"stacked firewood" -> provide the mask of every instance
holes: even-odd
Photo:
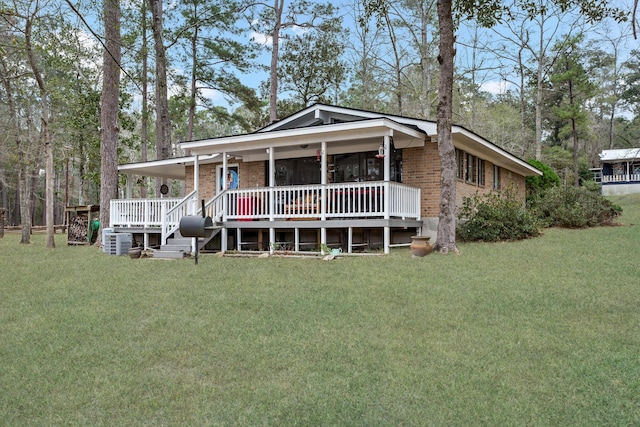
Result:
[[[69,219],[67,240],[69,244],[73,243],[80,244],[88,244],[88,237],[87,233],[88,231],[89,221],[85,216],[77,215],[70,218]]]

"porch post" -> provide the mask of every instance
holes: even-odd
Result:
[[[629,182],[630,182],[630,163],[631,162],[627,161],[626,166],[626,181]]]
[[[227,180],[228,168],[227,153],[223,151],[223,161],[222,176],[221,181],[220,183],[222,187],[222,191],[225,191],[227,188]]]
[[[199,155],[195,153],[194,160],[194,190],[196,194],[194,205],[195,206],[191,206],[191,214],[196,214],[198,209],[199,193]],[[195,252],[195,247],[193,249]]]
[[[127,199],[131,199],[132,197],[132,178],[131,174],[127,173],[126,176],[126,197]]]
[[[384,191],[383,195],[384,211],[384,219],[389,221],[390,215],[389,213],[390,209],[390,183],[391,145],[390,141],[391,137],[385,134],[384,139]],[[385,224],[383,241],[385,255],[389,253],[390,241],[390,227]]]
[[[384,181],[386,182],[390,181],[390,166],[391,162],[390,157],[391,152],[390,150],[391,146],[390,141],[390,137],[389,135],[385,135],[383,144],[385,156],[384,157]]]
[[[269,220],[274,222],[275,218],[275,194],[274,190],[275,184],[275,161],[274,150],[273,146],[268,149],[269,155]],[[275,229],[271,226],[269,229],[269,248],[270,252],[273,252],[273,245],[270,244],[276,242],[275,233]]]
[[[327,202],[326,198],[327,191],[326,187],[327,183],[327,145],[326,141],[322,141],[321,144],[321,195],[320,199],[321,219],[323,223],[326,219],[326,210]],[[321,247],[326,244],[326,227],[322,226],[321,228],[320,241]]]
[[[227,162],[227,155],[226,151],[222,153],[223,160],[222,171],[222,176],[220,179],[220,183],[221,189],[216,188],[216,195],[219,191],[221,192],[225,192],[227,184],[226,185],[227,179],[226,179],[228,171]],[[228,196],[224,195],[222,199],[223,207],[222,209],[223,213],[223,219],[222,217],[223,222],[227,222],[227,217],[229,210]],[[218,179],[216,176],[216,180]]]
[[[217,195],[219,191],[223,192],[226,190],[227,164],[227,155],[226,151],[222,153],[223,160],[222,171],[222,176],[220,180],[220,184],[222,187],[222,189],[216,188],[215,192]],[[226,226],[223,226],[221,236],[221,252],[227,252],[228,230]],[[223,206],[222,209],[223,215],[222,220],[224,224],[227,221],[228,205],[228,199],[227,195],[224,195],[222,201]],[[236,239],[236,248],[240,251],[240,241]],[[214,177],[216,181],[219,177]]]

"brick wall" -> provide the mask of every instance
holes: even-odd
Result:
[[[207,200],[211,198],[215,195],[215,176],[216,164],[201,164],[199,167],[199,183],[200,197]],[[187,194],[194,190],[194,166],[186,166],[186,174],[185,185]]]
[[[424,147],[411,148],[403,150],[403,184],[421,188],[421,217],[437,217],[439,212],[440,184],[440,159],[436,143],[427,142]],[[485,184],[470,183],[462,179],[457,179],[456,186],[456,203],[460,207],[464,198],[479,194],[489,194],[493,188],[493,164],[485,158]],[[500,174],[501,188],[516,187],[516,194],[525,202],[525,177],[506,170],[502,168]]]
[[[228,166],[234,165],[238,166],[239,188],[261,187],[266,186],[265,179],[265,162],[261,161],[253,162],[237,162],[233,157],[228,160]],[[222,165],[221,161],[220,163],[203,164],[199,165],[200,177],[199,175],[200,197],[207,200],[212,198],[216,192],[216,177],[215,175],[217,167]],[[186,192],[188,193],[194,190],[194,166],[187,166],[186,171]]]
[[[240,163],[240,188],[263,187],[268,186],[268,182],[265,182],[266,178],[266,161],[257,161],[255,162]]]
[[[404,149],[402,153],[403,159],[402,175],[403,183],[421,189],[421,217],[437,217],[439,209],[440,185],[440,160],[437,145],[436,143],[427,142],[424,147],[420,147]]]

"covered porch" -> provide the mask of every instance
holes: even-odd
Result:
[[[327,238],[327,230],[341,230],[345,237],[342,245],[347,252],[352,252],[356,244],[364,246],[364,242],[354,240],[353,234],[354,230],[378,228],[382,233],[381,245],[386,253],[393,244],[390,233],[393,228],[409,229],[412,234],[420,227],[420,189],[394,182],[374,181],[368,182],[338,183],[225,190],[204,203],[205,215],[211,217],[215,223],[221,226],[221,251],[228,251],[229,232],[233,232],[232,240],[236,242],[235,249],[242,250],[242,244],[247,241],[242,235],[250,230],[260,231],[259,241],[263,239],[262,231],[268,232],[268,241],[270,248],[284,245],[298,252],[305,245],[300,239],[300,230],[310,229],[317,230],[318,237],[314,247],[318,248],[331,243]],[[203,201],[195,190],[183,198],[119,199],[111,201],[110,229],[143,234],[144,246],[149,247],[149,235],[158,235],[162,245],[179,229],[180,219],[186,215],[202,215]],[[286,241],[282,241],[281,235],[287,235]]]
[[[640,148],[632,148],[626,149],[605,150],[600,154],[601,162],[601,167],[595,171],[599,172],[603,195],[619,195],[636,193],[640,192]]]
[[[159,234],[162,245],[178,231],[180,219],[186,215],[202,215],[203,201],[205,212],[220,228],[220,250],[243,249],[244,234],[256,229],[269,234],[257,240],[267,241],[271,251],[286,236],[287,246],[297,251],[303,246],[299,236],[301,230],[316,230],[315,248],[327,247],[335,233],[342,235],[341,246],[348,252],[365,243],[354,237],[354,231],[366,230],[380,236],[380,246],[386,254],[394,244],[402,244],[392,240],[392,230],[408,230],[409,235],[418,232],[421,226],[421,189],[402,183],[402,149],[423,146],[428,137],[423,131],[383,118],[344,123],[320,124],[314,126],[241,135],[184,143],[182,147],[191,152],[192,157],[119,166],[121,172],[127,175],[127,200],[112,200],[110,227],[120,230],[140,230],[144,235],[145,247],[149,245],[149,235]],[[131,183],[140,175],[185,180],[188,194],[182,199],[131,199]]]

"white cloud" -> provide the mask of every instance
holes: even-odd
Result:
[[[504,94],[511,88],[512,84],[509,82],[503,80],[499,81],[492,81],[481,84],[480,90],[490,93],[494,95]]]
[[[309,28],[305,27],[301,27],[296,25],[290,28],[292,32],[298,36],[299,36],[303,35],[309,31]]]
[[[201,93],[203,97],[210,99],[212,101],[224,101],[224,97],[222,95],[218,90],[212,89],[202,89]]]
[[[261,45],[266,46],[272,46],[273,42],[272,37],[265,34],[260,33],[256,32],[252,32],[250,40]]]

